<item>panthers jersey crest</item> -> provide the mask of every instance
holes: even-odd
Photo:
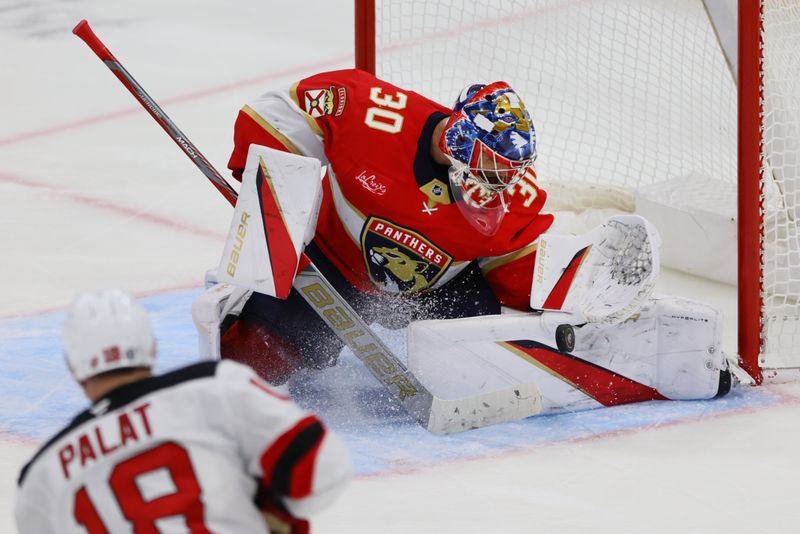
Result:
[[[378,217],[369,217],[362,230],[361,242],[364,258],[371,281],[377,286],[386,291],[410,293],[421,291],[433,285],[449,266],[452,261],[452,257],[420,234],[414,231]]]

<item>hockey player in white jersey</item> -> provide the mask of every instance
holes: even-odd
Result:
[[[198,363],[160,376],[150,375],[155,356],[155,343],[145,309],[117,289],[81,294],[69,309],[64,327],[64,348],[68,367],[93,404],[38,451],[20,474],[15,516],[20,534],[79,533],[266,533],[279,524],[281,532],[309,532],[308,515],[332,503],[352,474],[349,457],[344,444],[316,418],[270,388],[247,367],[230,361]]]

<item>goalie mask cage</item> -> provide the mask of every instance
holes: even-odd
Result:
[[[356,0],[356,65],[399,86],[414,90],[448,106],[465,84],[505,80],[523,97],[536,125],[539,142],[538,175],[548,193],[549,209],[579,209],[601,206],[634,211],[637,191],[653,188],[664,198],[680,192],[738,226],[739,353],[744,368],[757,379],[794,377],[800,367],[800,133],[800,3],[796,0],[740,0],[738,10],[738,61],[736,42],[736,7],[733,0],[379,0]],[[712,22],[713,4],[727,5],[730,17],[727,49],[725,28]],[[559,191],[570,192],[559,200]]]

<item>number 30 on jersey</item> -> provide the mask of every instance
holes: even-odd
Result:
[[[398,91],[393,95],[389,94],[383,95],[381,87],[372,87],[370,90],[370,99],[376,106],[368,107],[365,118],[365,123],[368,127],[390,133],[398,133],[402,128],[404,117],[396,111],[405,109],[407,102],[407,95]]]

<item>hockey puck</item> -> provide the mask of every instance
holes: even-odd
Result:
[[[575,335],[574,328],[569,324],[562,324],[557,327],[555,336],[556,338],[556,344],[559,351],[567,353],[573,351],[575,346]]]

